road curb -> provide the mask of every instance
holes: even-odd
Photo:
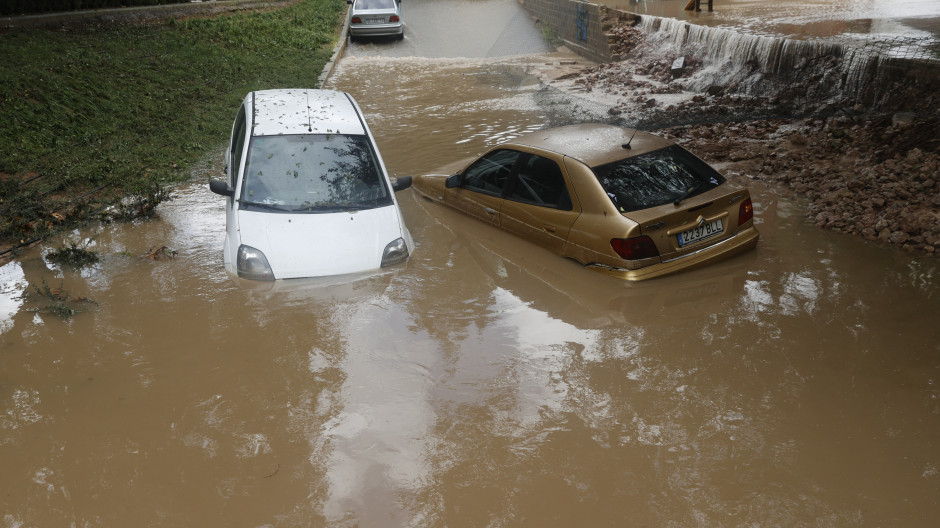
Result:
[[[331,56],[324,66],[318,78],[317,84],[317,88],[322,88],[328,80],[334,69],[336,64],[343,56],[348,38],[349,14],[350,7],[347,3],[347,8],[344,14],[344,21],[340,36],[338,41],[334,48]]]

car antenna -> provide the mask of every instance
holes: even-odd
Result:
[[[630,144],[635,136],[635,135],[638,130],[639,129],[635,128],[633,134],[628,142],[622,145],[622,148],[626,149],[630,149],[632,148]]]
[[[308,128],[308,132],[312,132],[312,120],[310,112],[309,95],[309,91],[305,91],[305,94],[307,102],[307,106]]]

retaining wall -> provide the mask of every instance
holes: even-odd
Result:
[[[584,57],[597,62],[607,62],[621,58],[612,53],[610,31],[615,26],[622,23],[635,24],[639,19],[636,15],[583,1],[573,0],[519,0],[520,4],[536,19],[537,24],[546,26],[573,51]]]

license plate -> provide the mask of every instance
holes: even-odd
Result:
[[[371,18],[366,18],[365,20],[367,24],[382,24],[387,23],[387,18],[385,17],[375,17]]]
[[[680,247],[723,233],[723,227],[721,219],[713,221],[678,234],[678,242]]]

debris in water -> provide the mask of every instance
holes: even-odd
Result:
[[[97,307],[98,303],[90,299],[83,297],[71,298],[69,292],[64,289],[62,283],[56,288],[50,287],[44,279],[41,287],[34,287],[35,292],[41,297],[49,300],[51,303],[41,307],[27,309],[27,311],[35,313],[43,313],[55,315],[63,319],[67,319],[76,314],[85,311],[72,307],[76,304],[91,304]]]
[[[155,261],[160,260],[164,257],[171,259],[174,259],[178,252],[177,251],[168,249],[166,246],[162,246],[158,248],[151,248],[144,256],[144,258]]]
[[[81,268],[87,265],[97,263],[100,259],[98,253],[87,249],[87,245],[92,241],[89,238],[81,248],[74,242],[70,242],[58,249],[49,252],[46,257],[50,262],[62,265],[68,265],[74,268]]]

